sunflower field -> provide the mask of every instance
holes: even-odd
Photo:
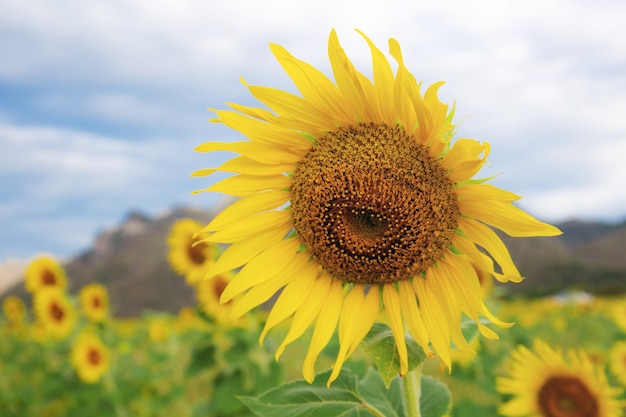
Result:
[[[138,318],[117,318],[110,314],[106,288],[98,284],[84,286],[78,294],[69,294],[64,291],[67,280],[62,268],[50,258],[39,258],[32,262],[27,276],[33,289],[33,307],[30,311],[19,297],[7,297],[3,300],[2,339],[0,346],[0,408],[3,416],[253,416],[280,416],[284,410],[302,408],[302,415],[337,415],[328,405],[337,403],[335,386],[340,385],[343,393],[350,392],[349,408],[368,402],[371,408],[361,408],[361,415],[404,416],[399,398],[390,395],[402,377],[373,372],[371,368],[382,360],[375,355],[374,343],[368,337],[344,366],[338,381],[327,389],[324,375],[318,375],[312,386],[301,380],[300,365],[307,348],[306,343],[297,340],[277,362],[273,354],[289,328],[281,325],[259,346],[258,338],[268,317],[267,305],[237,320],[229,320],[228,305],[222,307],[217,300],[225,285],[218,280],[195,282],[198,304],[181,309],[178,315],[149,312]],[[487,302],[500,318],[516,325],[500,332],[500,340],[483,339],[469,323],[464,331],[474,352],[453,351],[450,373],[437,357],[424,358],[422,382],[445,387],[422,412],[424,416],[495,416],[516,395],[532,398],[540,388],[542,371],[547,379],[569,372],[601,408],[594,413],[573,415],[618,416],[626,398],[621,391],[626,385],[626,297],[598,298],[575,292],[556,297],[509,300],[499,295],[500,288],[487,281],[483,287]],[[538,341],[544,344],[543,350],[553,350],[552,356],[544,357],[555,369],[539,362],[536,369],[528,369],[537,380],[530,380],[514,368],[515,351],[521,347],[535,348]],[[335,335],[321,354],[320,363],[329,368],[339,343]],[[505,378],[517,381],[516,392],[502,392],[497,386]],[[581,365],[567,356],[567,352],[583,355],[587,362]],[[191,218],[173,227],[170,237],[180,233],[181,224],[190,224]],[[272,399],[272,390],[286,389],[276,399]],[[180,249],[173,241],[170,258]],[[301,398],[283,400],[298,391]],[[280,407],[270,406],[281,399],[286,402]],[[33,283],[36,273],[42,277],[38,285]],[[370,331],[384,336],[384,328]],[[533,361],[526,361],[522,367],[531,367]],[[384,378],[389,378],[389,387],[385,387]]]

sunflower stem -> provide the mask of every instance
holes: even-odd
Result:
[[[422,363],[418,367],[413,370],[408,372],[405,376],[401,378],[402,382],[402,388],[406,413],[406,417],[421,417],[420,403],[421,389]]]

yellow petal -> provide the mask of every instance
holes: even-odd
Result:
[[[240,132],[253,141],[280,147],[296,154],[302,157],[307,152],[311,145],[302,135],[293,130],[283,128],[270,123],[257,120],[237,112],[222,110],[215,110],[216,113],[221,121],[228,126]]]
[[[232,317],[239,317],[246,313],[253,308],[267,301],[273,296],[300,272],[309,261],[309,255],[305,253],[299,253],[289,262],[275,275],[269,279],[261,283],[255,285],[238,300],[236,302],[232,311]]]
[[[262,251],[273,246],[285,237],[284,231],[277,229],[271,229],[266,232],[262,233],[248,239],[234,243],[224,250],[224,251],[217,260],[207,271],[205,278],[210,278],[221,273],[232,270],[246,263]]]
[[[226,178],[203,190],[194,192],[194,193],[207,191],[216,192],[220,192],[236,196],[245,196],[269,190],[275,190],[288,189],[291,184],[291,179],[284,175],[261,176],[241,174]]]
[[[207,142],[200,145],[195,148],[196,152],[230,151],[237,153],[264,164],[293,164],[302,159],[299,155],[288,151],[279,146],[265,144],[246,141],[244,142]]]
[[[252,259],[233,277],[222,293],[220,299],[222,303],[228,302],[235,296],[254,286],[266,281],[278,274],[293,260],[300,245],[299,239],[289,238],[291,239],[285,239],[276,244],[272,245]],[[281,258],[281,262],[276,261]]]
[[[345,99],[349,106],[349,110],[354,116],[354,122],[368,119],[368,113],[366,107],[367,99],[367,95],[359,80],[356,69],[347,57],[339,42],[336,32],[332,30],[329,37],[328,53],[334,77],[341,95]]]
[[[293,318],[288,332],[283,341],[276,351],[276,361],[282,354],[286,346],[299,338],[314,321],[322,308],[326,303],[333,279],[327,274],[323,272],[322,276],[318,277],[313,287],[310,292],[310,296],[306,298],[296,311]]]
[[[404,325],[402,319],[400,304],[400,299],[397,291],[393,283],[384,284],[383,293],[383,297],[384,309],[387,315],[394,338],[400,362],[400,375],[403,376],[408,372],[408,355],[405,338],[404,329]]]
[[[551,236],[559,235],[562,233],[558,228],[538,220],[529,214],[508,202],[491,200],[485,201],[478,200],[466,201],[460,200],[459,205],[462,214],[474,218],[499,229],[511,236],[516,237]]]
[[[354,122],[354,116],[347,111],[346,104],[340,95],[336,86],[320,71],[313,66],[303,61],[299,60],[292,55],[284,48],[278,45],[272,44],[270,46],[272,51],[279,62],[298,88],[306,100],[333,120],[336,125],[344,125]]]
[[[272,164],[262,163],[248,157],[240,156],[228,160],[218,167],[217,170],[227,172],[234,172],[244,174],[264,176],[271,176],[291,172],[295,170],[296,165],[295,163],[289,164]]]
[[[356,328],[353,342],[346,356],[350,357],[357,348],[364,337],[368,334],[379,315],[380,307],[380,295],[379,286],[371,286],[368,291],[363,304],[363,310],[361,314],[361,319],[355,326]]]
[[[449,368],[451,368],[450,337],[449,325],[445,319],[446,314],[435,297],[430,283],[432,280],[418,276],[413,278],[412,282],[419,301],[419,309],[430,338],[432,346],[443,362]],[[430,274],[432,267],[427,272],[428,277]]]
[[[205,240],[209,242],[222,243],[232,243],[251,238],[257,234],[262,233],[271,229],[276,229],[282,231],[285,236],[292,227],[290,210],[279,210],[260,213],[249,217],[230,227],[216,232],[208,236]]]
[[[236,223],[242,222],[247,217],[253,214],[262,212],[273,209],[282,205],[288,201],[290,197],[289,191],[269,191],[259,193],[240,199],[224,209],[214,217],[208,225],[202,229],[205,232],[211,232],[223,229]]]
[[[446,169],[450,171],[449,176],[450,180],[457,183],[470,179],[482,168],[490,151],[490,145],[486,142],[481,143],[475,140],[462,138],[455,141],[450,149],[445,155],[442,161],[442,166]]]
[[[309,262],[302,270],[298,272],[298,276],[288,283],[272,307],[260,337],[260,343],[262,344],[265,337],[269,331],[279,323],[286,319],[294,313],[310,295],[311,290],[315,284],[318,270],[318,265],[313,262]]]
[[[411,283],[409,280],[403,280],[399,282],[399,291],[401,311],[410,333],[415,340],[425,352],[429,352],[428,340],[429,342],[428,333],[419,310],[415,292]],[[422,278],[414,278],[418,280]]]
[[[385,56],[363,32],[356,30],[367,42],[372,55],[372,60],[374,84],[375,100],[374,104],[377,108],[377,120],[381,120],[391,127],[396,123],[396,113],[393,108],[394,100],[393,93],[395,80],[389,63]]]
[[[519,200],[521,197],[513,193],[494,186],[490,184],[466,184],[456,189],[457,195],[463,200],[497,200],[510,202]]]
[[[303,365],[303,376],[307,382],[312,383],[314,379],[315,371],[315,361],[321,352],[330,340],[335,330],[342,306],[343,300],[342,282],[339,280],[334,280],[332,284],[325,303],[317,319],[313,333]]]

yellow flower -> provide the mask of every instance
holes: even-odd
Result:
[[[233,273],[225,272],[209,279],[200,281],[196,286],[196,296],[202,310],[206,315],[215,319],[218,323],[223,325],[230,324],[236,324],[242,321],[231,317],[234,302],[230,301],[224,304],[220,303],[220,297],[230,281]]]
[[[609,417],[620,417],[623,403],[615,398],[621,394],[621,390],[609,385],[603,368],[593,364],[585,352],[570,350],[565,357],[561,351],[554,350],[543,341],[535,340],[532,351],[526,347],[521,345],[513,352],[508,377],[501,377],[496,380],[496,388],[500,393],[514,396],[510,400],[500,406],[500,413],[505,416],[562,417],[570,416]]]
[[[82,333],[76,340],[71,353],[71,361],[76,370],[79,377],[83,382],[90,383],[95,383],[99,381],[104,373],[109,369],[109,352],[100,339],[95,334],[89,333]]]
[[[154,318],[150,320],[149,325],[148,331],[149,335],[149,339],[153,342],[163,342],[167,340],[170,336],[170,327],[168,321],[162,318]]]
[[[626,387],[626,341],[619,341],[614,344],[611,348],[609,352],[609,364],[611,371],[622,385]]]
[[[478,319],[481,315],[501,326],[507,325],[493,317],[483,303],[479,281],[471,262],[503,282],[523,280],[503,243],[490,226],[494,226],[512,236],[558,235],[561,231],[530,216],[512,203],[521,197],[472,178],[485,164],[490,145],[466,138],[450,143],[455,130],[451,110],[436,97],[442,83],[433,84],[422,95],[419,84],[404,64],[398,41],[390,39],[390,52],[398,64],[396,75],[384,56],[365,35],[373,57],[373,82],[355,69],[331,31],[328,50],[335,82],[277,45],[270,45],[273,53],[301,92],[302,97],[268,87],[247,86],[254,97],[270,110],[231,104],[232,110],[215,110],[218,121],[248,137],[240,142],[206,142],[195,149],[199,152],[230,151],[241,154],[218,167],[194,171],[193,177],[221,171],[234,174],[201,191],[221,192],[242,198],[227,207],[205,227],[207,242],[230,244],[210,270],[206,278],[242,266],[220,297],[224,303],[243,293],[232,309],[235,316],[244,314],[282,290],[269,315],[261,339],[278,323],[292,316],[290,329],[276,354],[315,325],[302,371],[306,380],[313,381],[315,360],[338,327],[340,347],[329,383],[337,377],[343,363],[358,346],[382,311],[395,336],[402,375],[409,371],[405,335],[407,330],[426,351],[431,346],[449,368],[451,363],[451,342],[460,349],[470,349],[461,332],[460,320],[463,313],[478,323],[481,333],[491,339],[498,336]],[[495,271],[493,258],[500,267]]]
[[[105,287],[99,284],[89,284],[82,288],[79,294],[79,299],[82,310],[88,319],[94,322],[101,322],[107,319],[108,313],[109,300],[107,291]]]
[[[52,335],[58,338],[64,338],[68,336],[73,329],[76,321],[76,313],[65,293],[58,288],[45,288],[38,291],[34,294],[34,308],[37,319],[42,323],[44,329]]]
[[[9,296],[4,299],[3,304],[3,311],[5,316],[9,322],[13,324],[17,324],[21,323],[25,320],[26,316],[26,308],[24,303],[21,298],[14,296]]]
[[[26,271],[26,279],[25,284],[26,288],[29,292],[33,293],[43,288],[54,287],[64,290],[67,285],[67,280],[64,268],[52,257],[48,255],[42,255],[32,260],[28,265]]]
[[[170,265],[175,272],[185,277],[188,284],[192,285],[202,280],[209,266],[213,264],[217,255],[215,245],[211,243],[201,241],[201,237],[197,235],[203,228],[202,224],[192,219],[185,218],[177,221],[172,225],[167,241],[169,247],[168,258]]]

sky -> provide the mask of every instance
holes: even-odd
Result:
[[[195,153],[193,148],[206,141],[239,139],[238,134],[210,121],[210,108],[225,109],[228,102],[258,106],[241,81],[298,92],[272,55],[267,44],[276,43],[330,75],[327,51],[328,34],[334,27],[346,52],[361,72],[371,74],[371,57],[366,44],[354,29],[361,29],[387,54],[389,37],[400,41],[408,68],[425,85],[444,80],[439,99],[456,105],[457,138],[468,137],[491,143],[489,164],[480,175],[495,176],[492,183],[523,196],[518,205],[543,220],[554,222],[574,219],[614,222],[626,219],[626,163],[626,37],[623,27],[626,3],[619,0],[514,1],[502,0],[411,1],[325,0],[302,2],[292,0],[230,1],[67,0],[63,1],[31,0],[20,2],[0,2],[0,260],[25,259],[46,251],[62,259],[74,256],[90,246],[97,233],[119,224],[132,209],[153,216],[177,206],[215,207],[224,196],[191,192],[211,185],[211,178],[188,178],[193,170],[219,165],[219,156]]]

